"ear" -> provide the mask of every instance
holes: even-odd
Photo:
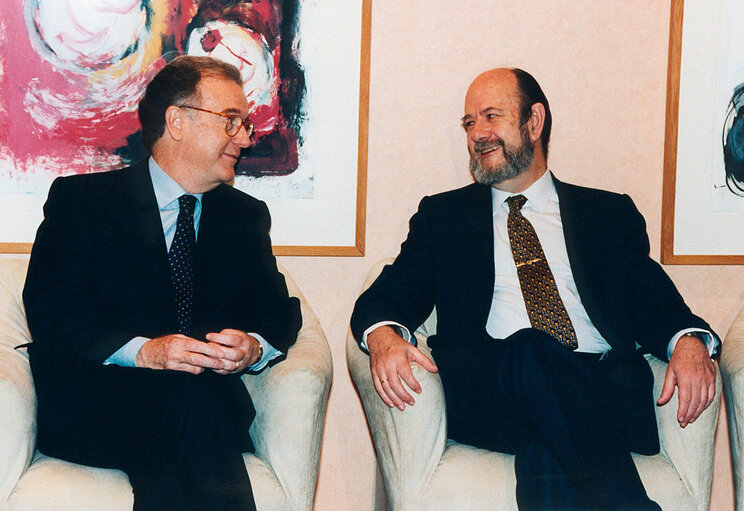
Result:
[[[169,106],[165,113],[165,131],[164,135],[169,135],[171,139],[178,141],[182,140],[184,135],[183,130],[184,118],[184,114],[183,110],[175,106]]]
[[[545,109],[543,103],[534,103],[531,108],[531,114],[527,124],[531,142],[535,143],[540,139],[544,125],[545,119]]]

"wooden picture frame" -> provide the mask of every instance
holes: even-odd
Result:
[[[306,196],[262,196],[260,186],[256,191],[237,177],[234,186],[266,201],[272,216],[272,237],[275,255],[304,256],[364,256],[365,245],[367,152],[368,137],[371,0],[333,0],[328,2],[301,2],[302,8],[310,14],[298,21],[302,36],[299,64],[305,67],[307,111],[305,115],[311,128],[303,127],[301,138],[308,146],[307,155],[300,154],[300,167],[312,168]],[[4,148],[0,131],[0,203],[0,222],[7,229],[0,228],[0,253],[30,253],[36,228],[41,220],[41,208],[53,176],[37,178],[34,199],[30,200],[31,193],[9,193],[19,188],[16,181],[11,187],[6,180],[12,175],[12,162]],[[279,188],[280,178],[270,177],[276,181],[263,182],[263,189]],[[14,127],[12,115],[7,121]],[[21,198],[18,204],[9,199]]]
[[[671,4],[662,207],[661,260],[662,264],[744,264],[744,198],[728,191],[723,155],[727,120],[731,119],[731,105],[726,106],[733,90],[732,81],[744,67],[744,56],[728,54],[725,50],[733,38],[744,38],[728,26],[741,26],[744,16],[733,19],[727,16],[727,0],[712,0],[708,2],[689,2],[686,7],[683,0],[672,0]],[[744,82],[744,72],[737,81]]]

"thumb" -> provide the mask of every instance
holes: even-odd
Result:
[[[657,402],[657,406],[662,406],[668,403],[672,397],[674,393],[674,389],[676,382],[676,377],[674,371],[670,368],[668,368],[665,375],[665,378],[661,393]]]
[[[428,371],[433,373],[438,372],[437,366],[427,357],[420,351],[415,347],[411,346],[411,349],[409,353],[410,360],[416,362]]]

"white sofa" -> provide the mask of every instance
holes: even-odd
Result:
[[[35,448],[35,394],[26,351],[13,349],[18,345],[30,342],[21,295],[28,263],[27,258],[8,256],[0,259],[0,425],[0,509],[11,511],[121,511],[132,509],[133,497],[127,477],[123,472],[77,465],[42,455]],[[301,299],[303,325],[297,340],[283,361],[257,375],[244,376],[244,381],[253,399],[257,414],[250,430],[256,449],[255,454],[244,454],[259,511],[295,511],[312,509],[316,483],[322,433],[327,401],[332,375],[332,362],[328,343],[319,322],[290,277],[283,270],[290,294]]]
[[[742,308],[729,329],[723,344],[721,356],[721,370],[725,392],[728,426],[732,459],[736,511],[744,511],[744,308]]]
[[[402,412],[395,408],[388,408],[376,394],[370,375],[369,360],[349,333],[347,340],[347,357],[351,376],[360,394],[371,432],[384,482],[389,511],[453,510],[464,511],[516,511],[514,456],[478,449],[448,440],[443,390],[440,377],[412,363],[413,374],[424,389],[420,395],[413,394],[417,403]],[[703,511],[708,509],[713,469],[714,437],[720,403],[721,380],[718,376],[716,399],[696,422],[684,429],[680,428],[676,420],[677,402],[676,396],[668,405],[655,408],[661,443],[661,454],[653,456],[632,455],[650,497],[660,504],[664,511]],[[660,394],[667,364],[651,356],[646,356],[654,375],[654,395]],[[436,330],[436,312],[415,333],[421,350],[431,357],[425,338]],[[364,290],[373,282],[384,266],[393,260],[383,260],[373,267],[364,285]]]

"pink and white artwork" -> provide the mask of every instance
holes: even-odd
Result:
[[[3,193],[44,194],[52,180],[59,175],[105,171],[120,168],[147,157],[138,134],[137,104],[149,79],[171,59],[181,54],[208,55],[230,62],[240,69],[256,130],[254,150],[245,153],[235,172],[242,177],[287,176],[297,171],[304,91],[303,71],[296,59],[298,3],[293,0],[197,0],[27,0],[4,3],[0,16],[0,177]],[[312,196],[311,179],[302,189],[299,195]]]
[[[60,175],[109,171],[130,165],[148,156],[140,139],[137,105],[148,81],[168,62],[181,54],[208,55],[231,63],[240,70],[256,131],[253,145],[244,152],[236,168],[235,187],[267,201],[274,217],[272,236],[283,245],[348,245],[347,238],[354,239],[360,73],[361,23],[348,23],[355,18],[361,21],[361,0],[228,0],[6,0],[0,7],[0,245],[22,243],[27,248],[42,217],[42,206],[51,182]],[[338,222],[350,223],[341,229]]]

